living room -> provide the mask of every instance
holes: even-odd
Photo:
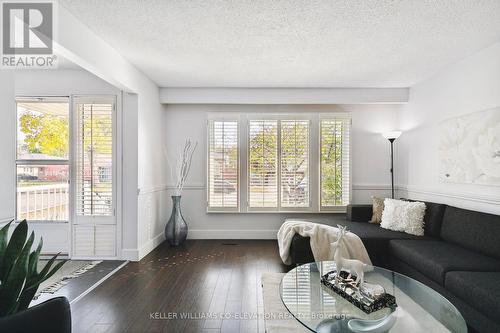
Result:
[[[500,164],[500,2],[495,0],[431,1],[164,1],[88,1],[62,0],[32,2],[2,1],[2,61],[0,71],[0,171],[0,332],[109,332],[500,332]]]

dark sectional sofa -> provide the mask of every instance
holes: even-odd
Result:
[[[372,205],[349,205],[346,216],[336,216],[326,223],[334,226],[338,224],[344,225],[362,239],[374,265],[394,270],[420,281],[442,294],[460,310],[470,328],[479,332],[500,332],[500,216],[462,209],[442,204],[426,202],[425,227],[425,236],[416,236],[384,229],[378,225],[369,223],[372,213]],[[295,235],[291,243],[290,253],[295,264],[305,263],[314,261],[308,238]]]

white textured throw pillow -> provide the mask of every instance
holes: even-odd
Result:
[[[382,218],[380,226],[383,228],[391,230],[405,232],[409,234],[420,236],[424,236],[424,222],[423,220],[426,208],[425,203],[421,202],[410,202],[401,200],[389,199],[384,199],[384,209],[382,214]]]

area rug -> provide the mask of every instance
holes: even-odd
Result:
[[[36,299],[43,293],[48,293],[53,294],[58,291],[72,279],[76,278],[82,275],[103,261],[88,261],[68,260],[55,274],[41,284],[34,299]],[[40,270],[44,267],[48,260],[40,260],[38,264],[38,269]]]
[[[289,332],[296,333],[310,333],[310,331],[297,321],[288,311],[281,300],[279,293],[279,289],[282,278],[286,274],[282,273],[264,273],[261,278],[263,293],[264,318],[265,324],[265,329],[267,333],[285,333]]]

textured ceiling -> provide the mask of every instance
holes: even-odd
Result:
[[[198,0],[185,1],[177,0],[61,0],[60,2],[161,87],[407,87],[430,76],[441,68],[500,40],[500,0],[345,0],[303,1],[242,0],[226,1]]]

